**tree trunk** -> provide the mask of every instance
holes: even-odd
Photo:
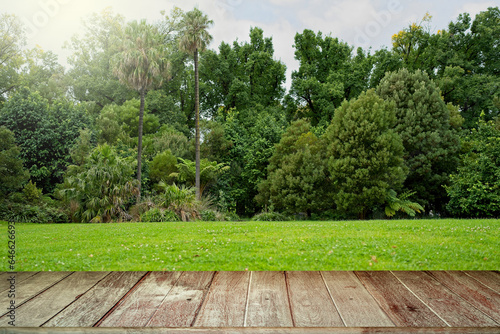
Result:
[[[142,158],[142,146],[143,124],[143,119],[145,103],[145,91],[144,89],[140,91],[140,108],[139,119],[138,142],[138,152],[137,163],[138,161],[137,168],[137,179],[139,182],[138,188],[137,203],[141,202],[140,201],[141,195],[141,180]]]
[[[200,140],[199,117],[200,119],[199,112],[199,84],[198,61],[198,50],[196,49],[194,53],[195,75],[195,127],[196,131],[195,136],[195,150],[196,160],[195,162],[196,166],[195,177],[196,197],[197,201],[201,199],[200,184]]]

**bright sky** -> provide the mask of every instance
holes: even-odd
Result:
[[[76,34],[82,34],[82,20],[94,12],[99,12],[108,7],[112,7],[113,11],[122,15],[128,20],[141,19],[145,18],[151,23],[161,19],[160,11],[164,9],[167,13],[176,6],[187,11],[197,6],[215,22],[210,31],[214,38],[210,48],[216,50],[222,41],[231,43],[235,40],[244,41],[248,40],[250,27],[261,27],[266,37],[272,36],[275,49],[275,57],[282,60],[287,66],[287,77],[298,68],[298,63],[294,59],[294,37],[296,33],[308,29],[329,34],[355,46],[371,47],[375,50],[383,46],[390,46],[392,35],[413,22],[419,22],[427,11],[433,16],[431,24],[435,30],[446,28],[449,22],[456,19],[459,13],[467,12],[473,16],[489,7],[500,6],[500,0],[312,0],[308,1],[296,0],[1,0],[0,12],[15,14],[24,21],[28,34],[28,47],[39,45],[45,50],[50,50],[59,55],[59,62],[65,66],[67,57],[71,51],[62,49],[62,45]]]

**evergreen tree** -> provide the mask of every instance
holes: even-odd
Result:
[[[20,149],[16,146],[13,133],[3,126],[0,129],[0,195],[5,196],[9,193],[20,189],[29,177],[29,173],[24,169],[22,161],[20,158]]]
[[[409,174],[404,184],[405,189],[415,192],[415,200],[429,211],[442,212],[448,200],[443,186],[449,184],[449,176],[456,168],[458,161],[458,151],[460,147],[459,137],[450,123],[450,110],[441,97],[439,89],[426,73],[419,70],[413,73],[404,68],[397,72],[387,74],[377,88],[377,92],[382,99],[395,102],[396,108],[396,116],[397,120],[395,130],[401,137],[405,150],[404,159],[409,170]]]
[[[274,153],[270,160],[267,179],[260,183],[257,199],[263,205],[268,201],[277,209],[285,210],[291,213],[305,212],[309,216],[312,211],[317,211],[326,207],[326,165],[321,158],[319,140],[311,131],[310,124],[304,120],[298,120],[290,125],[275,148]]]
[[[481,118],[477,129],[472,129],[468,135],[464,138],[464,145],[466,148],[466,152],[462,157],[462,162],[457,172],[451,176],[451,185],[445,189],[450,197],[450,201],[447,206],[448,210],[454,215],[464,217],[500,217],[500,130],[496,128],[492,121],[486,122]]]
[[[384,204],[387,192],[391,189],[400,190],[407,173],[402,155],[404,151],[401,139],[393,129],[396,122],[394,104],[386,102],[375,94],[374,90],[369,90],[354,100],[346,101],[335,111],[335,115],[323,138],[325,143],[328,169],[332,183],[333,199],[339,210],[344,212],[358,214],[362,220],[368,211],[378,205]]]

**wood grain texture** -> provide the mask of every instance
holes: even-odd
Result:
[[[446,288],[431,276],[424,272],[393,272],[393,274],[430,308],[436,313],[451,327],[490,327],[498,325],[491,319],[465,301],[463,299]]]
[[[433,276],[441,283],[460,296],[468,302],[500,324],[500,294],[491,289],[473,278],[462,272],[449,271],[449,272],[439,271],[429,273]]]
[[[294,327],[292,319],[288,297],[284,272],[252,272],[249,294],[248,306],[246,320],[246,326],[253,327]]]
[[[181,272],[151,272],[116,308],[98,325],[101,327],[144,327],[154,314],[162,302],[173,287],[181,275]]]
[[[148,327],[190,327],[193,323],[213,279],[215,272],[183,272],[176,284],[167,295],[151,319],[146,325]]]
[[[343,327],[345,326],[332,300],[326,287],[320,272],[286,272],[286,277],[288,284],[288,291],[292,315],[295,327]]]
[[[498,272],[486,271],[464,271],[467,275],[472,277],[483,284],[496,291],[500,293],[500,275]]]
[[[16,306],[18,307],[25,302],[30,299],[34,297],[55,284],[72,274],[71,272],[44,272],[32,276],[18,283],[16,281],[16,287],[15,298]],[[7,293],[0,294],[0,305],[7,305],[10,303],[10,299]],[[0,312],[2,316],[8,312]]]
[[[73,302],[81,295],[85,293],[106,276],[110,272],[76,272],[66,278],[16,309],[16,326],[25,327],[39,327]],[[5,316],[0,319],[0,326],[8,326],[9,318]]]
[[[398,280],[391,272],[356,272],[356,274],[384,311],[398,327],[447,327],[446,323],[436,315],[423,303],[406,288]]]
[[[16,273],[3,273],[3,274],[0,278],[0,293],[2,293],[10,288],[10,280],[11,276],[15,276],[15,283],[16,285],[21,282],[37,274],[39,272],[18,272]]]
[[[250,272],[217,272],[211,285],[210,290],[194,324],[195,327],[244,327],[245,312],[250,276]]]
[[[355,274],[352,272],[322,272],[323,277],[339,312],[347,327],[393,327],[394,323],[389,318],[383,311],[372,296],[366,289]]]
[[[46,327],[92,327],[130,291],[134,286],[147,272],[113,272],[102,280],[89,291],[42,326]]]
[[[373,333],[382,334],[426,334],[498,334],[498,328],[395,328],[317,328],[268,328],[256,327],[252,328],[248,327],[244,328],[107,328],[98,327],[94,328],[38,328],[35,330],[32,328],[16,328],[0,329],[0,334],[31,334],[35,333],[42,334],[81,334],[85,333],[98,334],[201,334],[234,334],[238,333],[247,334],[287,334],[291,333],[318,334],[369,334]]]

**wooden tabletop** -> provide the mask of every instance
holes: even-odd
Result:
[[[371,272],[333,272],[25,272],[0,274],[0,305],[8,306],[12,299],[8,295],[11,276],[15,276],[15,328],[11,326],[7,307],[1,307],[0,333],[94,333],[322,333],[500,333],[500,273],[495,271]]]

